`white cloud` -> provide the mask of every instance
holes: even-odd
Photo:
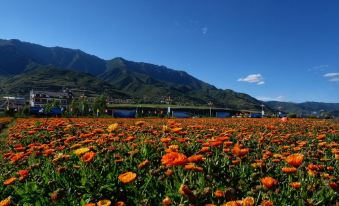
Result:
[[[324,77],[334,77],[339,76],[339,73],[328,73],[324,74]]]
[[[208,28],[206,27],[205,27],[201,28],[201,30],[203,35],[207,34],[208,30]]]
[[[246,77],[244,78],[239,78],[237,81],[252,83],[257,83],[257,85],[261,85],[265,83],[263,78],[261,74],[251,74]]]
[[[322,76],[328,79],[328,81],[332,82],[336,82],[339,81],[339,73],[335,72],[331,72],[333,73],[327,73]]]
[[[284,101],[285,99],[285,97],[280,95],[281,96],[273,97],[258,96],[255,98],[263,101]]]

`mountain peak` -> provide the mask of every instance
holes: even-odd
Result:
[[[72,73],[68,73],[76,83],[90,77],[79,74],[87,73],[92,75],[94,79],[89,81],[95,82],[94,78],[103,81],[112,87],[132,96],[142,102],[155,103],[163,101],[164,98],[170,97],[173,101],[172,103],[191,105],[207,105],[208,101],[212,101],[214,106],[241,109],[249,109],[256,110],[260,109],[261,102],[245,94],[221,90],[192,76],[186,72],[172,69],[165,66],[141,62],[133,62],[120,57],[107,61],[86,53],[78,49],[69,49],[61,47],[47,47],[18,40],[2,40],[0,43],[0,75],[11,76],[25,74],[22,78],[30,80],[37,79],[36,75],[44,75],[47,73],[35,72],[24,73],[32,70],[36,64],[42,69],[47,69],[51,67],[75,71],[78,75]],[[43,82],[41,81],[35,82],[26,81],[27,85],[34,83],[38,85],[55,84],[52,77]],[[11,88],[0,85],[3,88],[8,88],[8,91],[15,91],[15,84],[10,84]],[[56,75],[60,79],[60,73],[53,70],[51,75]],[[7,85],[9,81],[5,81]]]

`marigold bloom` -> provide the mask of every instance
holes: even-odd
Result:
[[[218,189],[214,192],[214,196],[220,198],[220,197],[224,197],[225,195],[225,194],[222,190]]]
[[[3,182],[3,185],[6,185],[4,186],[9,185],[15,182],[16,181],[16,177],[12,177],[8,179]]]
[[[95,203],[87,203],[83,206],[97,206],[97,204]]]
[[[55,192],[52,192],[50,197],[52,202],[56,202],[58,199],[58,191],[53,191]]]
[[[247,197],[243,199],[242,202],[242,206],[253,206],[255,203],[255,199],[252,197]]]
[[[15,163],[25,157],[25,153],[23,152],[19,152],[21,153],[17,153],[11,157],[11,163],[15,164]]]
[[[195,164],[193,163],[189,163],[188,165],[187,163],[184,167],[185,170],[193,170],[195,168]]]
[[[80,148],[74,151],[74,155],[75,153],[78,157],[79,156],[85,153],[90,151],[90,149],[86,147],[84,148]]]
[[[204,156],[200,154],[196,155],[193,155],[189,157],[188,157],[187,161],[192,163],[202,161],[203,161],[207,158],[204,158]]]
[[[235,144],[234,149],[233,147],[232,152],[235,156],[242,157],[249,153],[249,148],[240,148],[239,144]]]
[[[310,163],[307,167],[308,170],[312,170],[313,171],[317,170],[321,170],[325,168],[325,166],[323,165],[311,164]]]
[[[147,122],[143,121],[139,120],[141,121],[136,121],[135,124],[137,126],[141,126],[145,124]]]
[[[164,172],[167,177],[168,175],[168,177],[174,174],[173,170],[169,169]]]
[[[107,129],[108,132],[110,133],[116,130],[117,130],[118,126],[119,126],[118,123],[114,123],[114,124],[109,125]]]
[[[282,170],[282,172],[287,173],[295,173],[297,170],[297,168],[293,167],[283,167]]]
[[[294,182],[290,183],[290,186],[295,189],[299,189],[301,187],[301,183],[299,182]]]
[[[123,201],[119,201],[115,203],[115,206],[125,206],[126,205]]]
[[[203,147],[198,151],[201,153],[207,152],[211,150],[210,149],[209,147]]]
[[[96,154],[95,152],[91,151],[86,153],[82,156],[81,161],[82,161],[86,163],[87,163],[91,162],[94,158]]]
[[[269,189],[278,184],[278,181],[275,179],[271,177],[265,177],[261,179],[261,183],[267,188]]]
[[[145,160],[138,165],[138,169],[141,169],[148,165],[150,162],[149,160]]]
[[[274,206],[273,202],[269,200],[263,200],[261,204],[261,206]]]
[[[170,198],[169,197],[165,197],[162,201],[162,205],[165,206],[170,206],[172,202]]]
[[[178,133],[183,129],[179,127],[175,127],[177,128],[172,128],[172,132],[177,133]]]
[[[7,197],[7,198],[2,200],[1,202],[0,200],[0,206],[9,206],[11,203],[11,196]]]
[[[16,173],[19,175],[20,175],[19,180],[20,181],[24,180],[29,174],[29,170],[27,170],[23,169],[25,170],[20,170]]]
[[[225,206],[242,206],[242,201],[241,200],[238,200],[234,201],[229,201],[222,205]]]
[[[288,156],[285,160],[286,162],[292,166],[297,167],[298,167],[302,164],[304,157],[304,155],[297,153],[298,154],[293,154]]]
[[[170,132],[171,130],[167,125],[163,125],[162,127],[162,131],[165,132]]]
[[[183,165],[187,162],[187,158],[184,154],[176,152],[172,152],[165,154],[162,158],[162,164],[166,165],[167,166],[174,166]]]
[[[125,172],[127,173],[120,174],[118,177],[118,178],[122,183],[126,184],[130,183],[136,179],[137,175],[136,173],[132,172]]]
[[[111,205],[111,201],[109,200],[100,200],[97,204],[97,206],[110,206]]]

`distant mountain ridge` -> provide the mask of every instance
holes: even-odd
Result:
[[[329,113],[335,116],[339,116],[339,103],[332,103],[312,102],[307,102],[299,103],[287,102],[271,101],[267,101],[266,104],[272,108],[276,110],[281,111],[288,113],[294,113],[300,115],[319,115],[323,113]]]
[[[174,70],[169,68],[148,63],[128,61],[120,57],[109,60],[105,60],[77,49],[71,49],[59,47],[47,47],[18,40],[0,40],[0,95],[17,94],[25,95],[27,90],[37,88],[60,88],[69,87],[75,89],[82,89],[87,90],[95,94],[106,94],[112,97],[131,98],[135,99],[140,103],[158,103],[165,99],[170,99],[171,103],[177,104],[194,105],[206,105],[210,102],[215,107],[220,107],[233,109],[252,110],[260,111],[262,102],[244,93],[239,93],[229,89],[219,89],[194,77],[183,71]],[[275,104],[268,102],[266,108],[267,111],[273,111],[272,107],[276,109]]]

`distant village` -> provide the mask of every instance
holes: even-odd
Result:
[[[262,111],[235,110],[224,108],[219,108],[213,107],[213,103],[209,102],[208,106],[204,107],[184,106],[177,106],[169,105],[169,101],[170,97],[166,97],[159,105],[151,105],[137,104],[133,99],[114,99],[101,96],[86,96],[85,94],[74,96],[71,90],[65,89],[60,91],[30,90],[28,99],[23,96],[4,96],[0,101],[0,113],[13,116],[64,116],[68,117],[85,116],[98,116],[125,117],[175,117],[179,118],[198,117],[215,117],[219,118],[236,117],[245,117],[260,118],[264,116],[269,117],[286,117],[288,114],[279,111],[275,114],[265,114],[264,105],[262,105]],[[321,115],[314,114],[315,117],[319,118],[323,118]],[[305,116],[292,116],[295,117],[307,117]]]

